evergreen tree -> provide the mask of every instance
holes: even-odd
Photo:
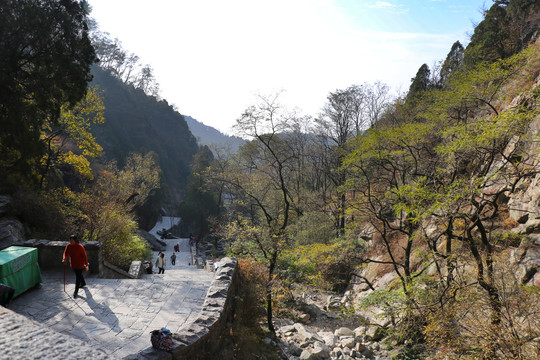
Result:
[[[186,195],[179,207],[179,215],[184,223],[187,227],[189,232],[196,233],[200,236],[204,236],[208,231],[211,218],[218,216],[220,207],[218,196],[211,188],[205,175],[206,170],[211,166],[213,159],[213,155],[208,146],[202,146],[198,153],[194,155],[191,169],[192,171],[188,178]]]
[[[423,92],[428,90],[430,87],[430,76],[431,72],[427,64],[424,63],[419,69],[415,77],[411,79],[411,84],[408,92],[407,99],[411,100],[413,99]]]
[[[465,53],[465,63],[470,66],[483,61],[493,62],[498,59],[505,59],[515,54],[524,48],[528,42],[533,41],[535,36],[538,37],[538,29],[540,29],[540,17],[538,13],[540,9],[540,4],[535,0],[506,0],[504,1],[495,1],[493,5],[484,14],[484,20],[479,23],[475,29]]]
[[[68,0],[61,1],[49,0],[5,0],[0,3],[0,47],[2,54],[0,61],[0,173],[5,174],[17,170],[29,174],[34,164],[46,150],[40,138],[43,124],[48,121],[55,126],[60,118],[61,109],[64,104],[74,105],[85,96],[88,83],[91,79],[89,66],[96,61],[95,53],[88,36],[86,12],[80,1]]]
[[[440,85],[444,86],[448,80],[449,76],[454,72],[460,68],[463,62],[464,52],[464,48],[460,42],[456,41],[452,46],[450,51],[447,56],[441,68],[440,75]]]

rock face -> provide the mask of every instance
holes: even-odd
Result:
[[[501,204],[508,208],[508,218],[505,225],[495,229],[497,231],[517,234],[516,238],[522,239],[521,244],[516,244],[512,247],[498,249],[502,257],[501,262],[510,266],[515,269],[522,284],[540,286],[540,172],[530,176],[526,176],[517,182],[512,193],[507,193],[506,203]],[[527,133],[533,136],[533,140],[528,140],[518,144],[517,137],[511,140],[504,151],[506,157],[501,157],[491,165],[490,171],[493,175],[492,182],[486,192],[496,192],[507,187],[509,180],[505,176],[498,173],[507,157],[511,157],[516,146],[523,146],[527,155],[524,163],[537,169],[540,168],[540,143],[534,139],[540,135],[540,116],[537,116],[529,125]],[[386,289],[398,280],[396,272],[390,266],[374,263],[370,263],[357,273],[357,277],[351,281],[355,284],[352,288],[354,293],[364,295],[375,289]],[[373,246],[377,241],[377,235],[371,226],[366,225],[364,230],[358,235]],[[526,94],[520,94],[513,99],[507,108],[516,108],[528,101]],[[425,234],[429,236],[438,227],[434,225],[430,226],[426,220],[425,229]],[[380,252],[372,255],[373,260],[378,261],[388,260]],[[411,258],[411,267],[413,268],[421,262]],[[540,75],[536,80],[536,90],[540,89]],[[427,274],[433,273],[433,269],[428,269]],[[396,242],[400,241],[399,237],[395,237]],[[476,271],[472,266],[471,271]]]
[[[9,196],[0,196],[0,250],[8,247],[14,245],[18,245],[25,241],[24,236],[24,228],[21,222],[14,217],[12,213],[12,208],[11,204],[12,200]]]
[[[11,208],[11,197],[3,195],[0,195],[0,217],[6,216],[10,214]]]
[[[19,244],[24,242],[24,233],[23,226],[17,219],[11,218],[2,218],[0,221],[0,249],[4,249],[10,246]]]
[[[511,251],[509,258],[509,263],[513,265],[516,269],[516,279],[523,284],[529,284],[540,288],[540,245],[532,245],[521,247]]]
[[[158,239],[154,236],[148,232],[143,230],[139,230],[139,234],[149,243],[153,251],[165,251],[166,247],[164,242]]]

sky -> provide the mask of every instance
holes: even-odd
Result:
[[[355,85],[380,81],[390,86],[393,94],[406,92],[419,67],[425,63],[431,68],[438,61],[444,60],[454,42],[458,39],[465,47],[477,23],[482,20],[482,9],[492,6],[492,0],[202,0],[89,0],[92,10],[90,16],[97,20],[101,31],[120,41],[124,50],[138,55],[142,63],[151,65],[160,88],[160,96],[178,108],[179,112],[228,134],[234,134],[232,127],[245,109],[257,103],[257,95],[268,96],[280,93],[279,102],[288,109],[296,109],[301,114],[316,117],[324,105],[329,93]]]

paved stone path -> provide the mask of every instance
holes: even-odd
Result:
[[[64,293],[63,272],[48,271],[42,272],[43,282],[41,288],[29,291],[14,299],[9,308],[14,311],[45,325],[57,331],[80,339],[105,350],[111,355],[119,358],[136,353],[150,345],[150,331],[164,327],[176,332],[182,325],[191,320],[199,313],[214,274],[191,266],[188,238],[163,240],[167,243],[166,257],[167,263],[165,274],[144,274],[141,280],[123,279],[101,279],[91,275],[85,277],[87,286],[79,291],[79,298],[73,299],[74,284],[75,276],[69,267],[66,272],[66,288]],[[179,244],[181,252],[177,252],[176,266],[169,264],[174,244]],[[153,263],[157,257],[157,253],[153,253]],[[162,229],[158,225],[154,229]]]

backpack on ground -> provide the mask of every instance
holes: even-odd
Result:
[[[151,343],[153,348],[166,351],[171,351],[173,347],[172,334],[168,329],[164,328],[159,330],[155,330],[151,331]]]

